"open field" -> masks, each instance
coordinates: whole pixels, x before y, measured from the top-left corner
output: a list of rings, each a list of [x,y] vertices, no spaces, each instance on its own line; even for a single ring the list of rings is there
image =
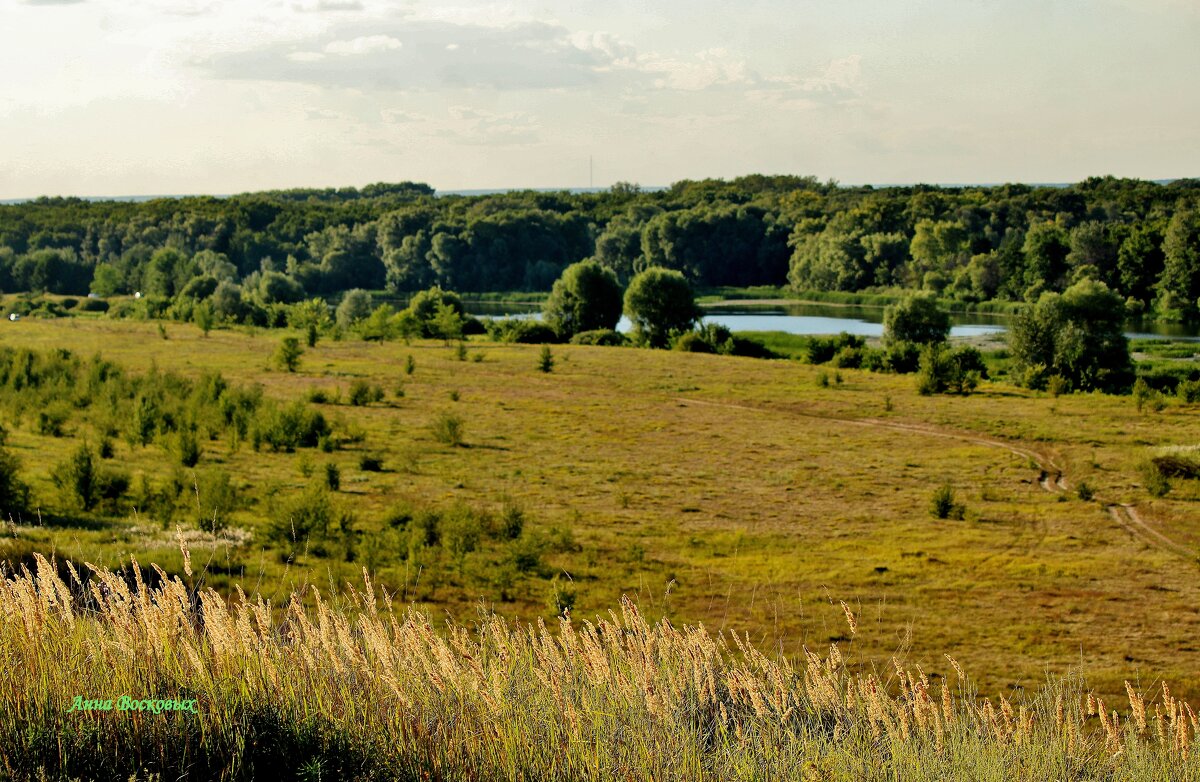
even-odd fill
[[[918,397],[911,378],[840,369],[843,382],[820,388],[816,377],[832,370],[793,363],[633,349],[557,346],[553,373],[537,372],[539,347],[470,342],[465,362],[441,342],[406,344],[322,341],[304,354],[297,374],[270,368],[280,332],[214,331],[206,337],[190,325],[168,324],[164,340],[156,324],[75,318],[3,324],[0,345],[99,353],[137,373],[156,367],[193,375],[218,369],[230,382],[262,384],[267,397],[292,401],[317,388],[344,400],[355,379],[381,386],[386,399],[361,407],[326,403],[316,407],[366,438],[332,453],[266,453],[220,440],[206,442],[198,469],[219,466],[233,475],[245,502],[233,515],[233,542],[188,533],[195,566],[209,564],[207,583],[227,593],[236,581],[280,600],[300,585],[357,582],[365,564],[396,600],[468,620],[481,601],[505,617],[549,617],[548,592],[574,593],[573,615],[585,619],[631,595],[646,616],[747,633],[756,648],[792,655],[840,640],[852,666],[883,665],[895,653],[936,679],[951,673],[943,653],[950,653],[972,673],[984,695],[1037,686],[1075,670],[1101,693],[1117,698],[1127,679],[1149,691],[1163,678],[1185,697],[1200,695],[1200,488],[1180,480],[1164,498],[1149,497],[1137,467],[1156,447],[1200,444],[1200,408],[1172,402],[1159,412],[1138,412],[1132,399],[1099,395],[1046,396],[988,383],[970,397]],[[540,542],[544,568],[496,577],[508,555],[498,544],[483,543],[454,560],[444,548],[404,557],[384,518],[399,503],[438,510],[463,505],[499,514],[506,503],[523,509],[530,538]],[[113,567],[132,556],[183,573],[174,525],[131,512],[119,518],[53,517],[8,527],[12,550],[38,549]],[[359,536],[353,557],[302,553],[293,562],[262,546],[264,519],[313,480],[303,474],[332,460],[341,470],[337,504],[352,512]],[[38,499],[54,497],[50,471],[89,430],[68,428],[67,437],[42,436],[25,417],[11,424],[8,441]],[[158,444],[138,448],[118,440],[113,463],[155,478],[170,468],[171,455]],[[964,520],[931,518],[928,508],[934,488],[949,482],[966,511]],[[443,446],[429,432],[430,423],[447,411],[462,418],[466,447]],[[840,599],[859,615],[859,631],[850,645]],[[379,455],[384,472],[361,471],[362,453]],[[1076,489],[1085,482],[1095,493],[1085,502]]]

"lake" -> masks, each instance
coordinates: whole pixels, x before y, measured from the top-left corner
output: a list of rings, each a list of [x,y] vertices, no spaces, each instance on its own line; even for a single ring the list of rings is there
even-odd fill
[[[703,322],[721,324],[732,331],[775,331],[805,335],[826,335],[846,332],[867,337],[882,337],[882,308],[799,303],[773,304],[748,304],[732,301],[706,307]],[[959,313],[951,315],[951,337],[968,337],[1004,333],[1009,319],[1001,315],[972,313]],[[1169,338],[1200,342],[1200,332],[1195,325],[1129,322],[1126,333],[1129,338]],[[484,318],[504,317],[527,318],[540,318],[540,304],[496,302],[468,302],[466,306],[469,313]],[[629,330],[630,322],[623,316],[616,330],[624,332]]]

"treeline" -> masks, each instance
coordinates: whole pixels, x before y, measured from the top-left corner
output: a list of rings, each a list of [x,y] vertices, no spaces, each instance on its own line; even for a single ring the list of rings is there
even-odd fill
[[[336,189],[274,191],[223,198],[197,197],[130,203],[52,197],[0,208],[0,290],[107,296],[139,292],[152,297],[259,301],[266,304],[335,296],[352,288],[412,292],[436,285],[461,292],[547,290],[568,265],[589,257],[615,272],[622,284],[650,266],[678,270],[698,287],[784,285],[807,291],[925,290],[965,302],[997,300],[1036,301],[1044,291],[1061,292],[1082,279],[1095,280],[1118,292],[1131,315],[1145,312],[1163,319],[1189,319],[1200,313],[1200,180],[1177,180],[1166,185],[1131,179],[1095,178],[1067,187],[842,187],[808,177],[750,176],[731,180],[684,181],[653,193],[625,183],[600,193],[534,192],[438,197],[428,185],[412,183]]]

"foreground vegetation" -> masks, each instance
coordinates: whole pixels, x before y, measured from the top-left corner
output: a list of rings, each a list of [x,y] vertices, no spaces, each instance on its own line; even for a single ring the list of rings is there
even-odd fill
[[[196,778],[652,780],[674,779],[1009,780],[1200,779],[1200,725],[1192,706],[1172,696],[1169,686],[1127,683],[1120,703],[1095,696],[1078,678],[1052,682],[1037,694],[981,699],[954,658],[946,677],[929,676],[920,666],[896,657],[886,669],[855,673],[846,668],[861,618],[842,603],[849,640],[808,651],[796,661],[761,653],[736,633],[647,622],[633,602],[622,600],[620,612],[579,622],[564,616],[555,628],[512,625],[485,611],[471,628],[451,623],[440,632],[421,612],[392,613],[367,576],[332,607],[312,589],[315,607],[306,610],[294,594],[277,617],[270,602],[241,594],[229,604],[213,590],[196,589],[186,548],[184,581],[153,566],[157,587],[99,568],[59,568],[39,555],[33,568],[0,580],[0,656],[16,663],[0,686],[0,767],[7,778]],[[191,710],[153,713],[147,700],[186,703]]]

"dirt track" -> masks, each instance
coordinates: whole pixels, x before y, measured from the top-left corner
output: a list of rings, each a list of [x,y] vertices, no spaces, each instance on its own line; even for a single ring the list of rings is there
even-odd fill
[[[1041,471],[1038,483],[1046,492],[1059,493],[1069,490],[1070,486],[1062,469],[1050,455],[1006,441],[986,437],[973,433],[939,428],[931,425],[891,421],[873,418],[843,418],[788,409],[770,408],[677,397],[673,401],[686,405],[704,405],[760,413],[785,413],[862,427],[888,429],[962,441],[989,447],[1000,448],[1033,461]],[[1195,565],[1198,560],[1195,553],[1146,524],[1133,504],[1106,504],[1106,511],[1120,527],[1145,545],[1182,558]]]

